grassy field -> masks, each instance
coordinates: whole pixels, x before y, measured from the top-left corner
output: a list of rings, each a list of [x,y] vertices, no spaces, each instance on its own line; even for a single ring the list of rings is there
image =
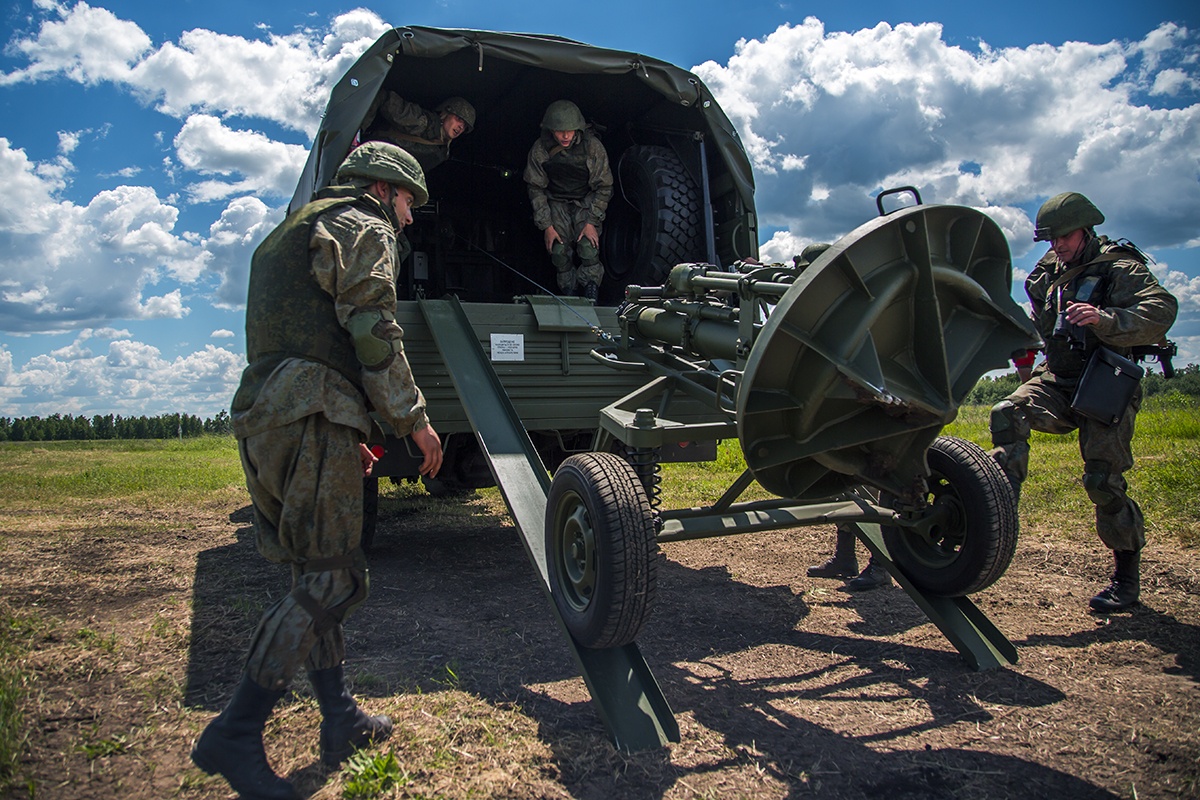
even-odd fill
[[[181,524],[173,510],[236,507],[247,502],[235,441],[227,436],[183,440],[90,442],[0,443],[0,526],[21,518],[21,526],[49,511],[58,519],[76,512],[120,514],[122,530],[179,532]],[[1152,398],[1140,413],[1135,443],[1136,467],[1126,476],[1148,519],[1150,538],[1170,539],[1188,548],[1200,547],[1200,410],[1193,403],[1169,398]],[[1080,484],[1081,465],[1076,436],[1034,435],[1032,474],[1021,496],[1022,528],[1074,539],[1094,538],[1091,506]],[[39,677],[20,668],[33,645],[56,621],[10,600],[0,604],[0,782],[20,781],[27,734],[22,712],[23,698],[39,689]],[[736,441],[721,444],[718,461],[710,464],[666,465],[663,486],[667,508],[712,502],[744,467]],[[986,407],[967,407],[945,432],[988,446]],[[79,747],[99,756],[123,750],[125,743],[111,737],[80,742]],[[103,651],[106,632],[85,628],[80,632],[63,631],[61,637],[92,637],[80,645]],[[403,495],[422,490],[415,486],[389,487],[381,505],[382,515]],[[498,492],[484,492],[489,507],[499,508]],[[48,536],[67,536],[60,524],[45,529]],[[145,636],[179,636],[152,626]],[[396,765],[376,764],[365,772],[387,771]]]

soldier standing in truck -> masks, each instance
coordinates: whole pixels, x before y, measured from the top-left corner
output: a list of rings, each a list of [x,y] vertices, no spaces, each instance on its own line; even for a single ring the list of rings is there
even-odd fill
[[[604,271],[600,258],[599,241],[603,222],[613,191],[613,179],[606,150],[598,138],[588,127],[578,105],[568,100],[559,100],[549,104],[541,124],[541,134],[530,150],[524,175],[533,209],[535,226],[543,232],[545,246],[555,270],[559,289],[563,294],[581,296],[596,302]]]

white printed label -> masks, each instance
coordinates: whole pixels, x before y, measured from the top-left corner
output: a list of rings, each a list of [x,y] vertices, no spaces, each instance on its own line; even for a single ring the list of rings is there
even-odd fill
[[[491,341],[491,358],[492,362],[511,361],[524,361],[524,334],[502,334],[492,333],[490,337]]]

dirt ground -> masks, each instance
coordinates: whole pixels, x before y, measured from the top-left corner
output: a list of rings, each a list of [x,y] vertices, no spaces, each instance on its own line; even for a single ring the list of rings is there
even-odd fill
[[[1086,612],[1087,599],[1106,582],[1109,564],[1082,520],[1078,536],[1062,538],[1024,529],[1013,566],[975,602],[1018,647],[1016,666],[974,673],[899,586],[853,595],[836,581],[807,579],[804,568],[828,555],[833,529],[812,529],[665,545],[654,617],[638,642],[680,724],[682,741],[652,751],[626,755],[612,749],[514,530],[489,497],[474,497],[467,519],[431,501],[409,501],[383,515],[372,559],[371,599],[350,621],[348,673],[365,708],[397,720],[391,742],[404,778],[388,797],[603,798],[1121,798],[1200,797],[1200,565],[1195,552],[1156,538],[1144,554],[1143,606],[1130,613],[1098,618]],[[248,507],[233,501],[209,508],[125,511],[83,519],[6,512],[1,516],[0,607],[33,651],[28,660],[36,675],[24,710],[32,738],[18,778],[3,798],[230,798],[223,781],[200,774],[188,761],[189,744],[228,696],[238,677],[246,641],[262,609],[287,589],[287,575],[255,554]],[[324,774],[316,763],[318,713],[302,679],[267,728],[268,755],[308,798],[343,797],[345,774]]]

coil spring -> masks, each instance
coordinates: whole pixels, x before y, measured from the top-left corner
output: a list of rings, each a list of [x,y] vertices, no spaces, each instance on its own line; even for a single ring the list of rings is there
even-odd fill
[[[648,448],[625,447],[625,459],[630,463],[643,486],[652,512],[657,515],[662,502],[661,475],[661,448],[656,447]]]

